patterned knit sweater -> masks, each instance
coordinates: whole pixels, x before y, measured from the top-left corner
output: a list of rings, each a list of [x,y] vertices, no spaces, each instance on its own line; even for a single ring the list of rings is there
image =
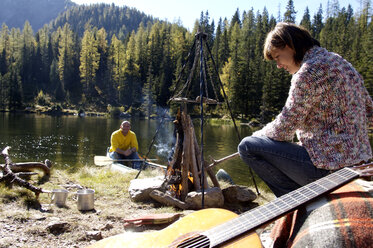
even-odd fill
[[[368,127],[373,125],[373,104],[372,100],[363,84],[363,79],[350,63],[337,54],[329,52],[323,48],[316,46],[306,52],[298,72],[293,75],[288,98],[280,114],[263,128],[252,135],[257,136],[265,136],[280,141],[291,141],[296,133],[299,143],[306,148],[314,165],[319,168],[331,170],[335,170],[346,166],[350,166],[372,158],[372,152],[369,141],[368,132]]]

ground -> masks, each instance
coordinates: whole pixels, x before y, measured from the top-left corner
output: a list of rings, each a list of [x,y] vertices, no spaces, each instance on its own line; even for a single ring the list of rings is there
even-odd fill
[[[178,212],[186,216],[191,210],[183,211],[170,207],[161,206],[155,202],[137,203],[131,201],[128,192],[128,187],[131,179],[135,177],[137,173],[121,174],[115,173],[103,167],[85,167],[78,170],[69,172],[65,170],[52,169],[51,177],[46,177],[33,176],[30,181],[36,186],[48,190],[59,188],[66,188],[70,191],[65,207],[60,208],[51,203],[50,194],[42,193],[37,200],[35,194],[29,190],[14,186],[10,188],[0,184],[0,247],[26,247],[30,248],[53,247],[85,247],[98,239],[107,237],[127,231],[143,232],[157,230],[165,227],[165,225],[152,226],[129,229],[124,229],[123,219],[136,217],[151,213],[174,213]],[[76,193],[79,186],[95,189],[95,195],[94,210],[84,212],[77,210]],[[140,174],[140,178],[160,175],[158,171],[146,171]],[[236,207],[230,210],[238,212],[247,210],[250,206]]]

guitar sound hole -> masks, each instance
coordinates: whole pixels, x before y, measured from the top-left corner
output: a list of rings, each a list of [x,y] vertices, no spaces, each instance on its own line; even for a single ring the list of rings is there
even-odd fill
[[[175,247],[179,248],[209,248],[210,246],[210,241],[208,237],[203,235],[197,235],[199,236],[194,236],[184,240]]]

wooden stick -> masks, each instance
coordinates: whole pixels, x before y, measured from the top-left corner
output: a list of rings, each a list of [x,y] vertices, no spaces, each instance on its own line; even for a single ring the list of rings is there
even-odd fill
[[[197,167],[197,162],[195,161],[199,159],[197,158],[196,157],[195,152],[194,143],[192,139],[193,132],[193,128],[192,127],[188,127],[190,128],[189,135],[187,138],[189,139],[190,146],[187,148],[190,150],[191,166],[193,177],[193,183],[196,191],[201,189],[201,185],[200,180],[201,182],[199,175],[199,171]]]
[[[236,153],[234,153],[225,157],[222,158],[218,160],[211,159],[213,160],[213,164],[212,162],[208,167],[207,165],[206,169],[210,169],[214,167],[218,164],[230,159],[235,157],[240,155],[239,154],[237,151]]]
[[[184,201],[186,197],[189,192],[189,177],[188,179],[191,164],[190,163],[190,139],[188,138],[190,135],[189,133],[190,131],[188,127],[188,116],[184,110],[181,114],[182,126],[184,135],[183,146],[182,158],[181,167],[181,181],[182,179],[181,186],[182,186],[181,193],[181,200]]]
[[[113,162],[122,161],[130,162],[141,161],[155,161],[158,159],[113,159],[109,157],[105,156],[94,156],[94,161],[95,165],[102,166],[104,166],[112,164]]]
[[[145,163],[152,166],[159,167],[165,169],[167,169],[167,166],[158,164],[156,163],[150,162],[146,160]]]
[[[206,164],[206,160],[205,162],[204,160],[205,170],[210,178],[214,186],[215,187],[219,187],[220,189],[220,185],[214,173],[211,169],[212,168],[208,168]],[[195,134],[192,136],[194,136],[195,152],[197,157],[200,158],[201,156],[201,154]],[[200,159],[197,159],[197,161],[199,164],[200,172],[199,170],[199,175],[201,175],[201,170],[202,170],[201,166]],[[207,177],[205,177],[205,185],[209,186],[208,185],[207,180]]]

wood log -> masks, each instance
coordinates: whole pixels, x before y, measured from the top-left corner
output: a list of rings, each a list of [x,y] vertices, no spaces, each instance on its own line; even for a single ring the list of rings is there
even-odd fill
[[[211,168],[209,168],[206,166],[205,166],[205,170],[210,178],[214,186],[215,187],[219,187],[220,189],[220,185],[214,173]],[[194,132],[194,134],[195,152],[197,157],[199,158],[201,157],[201,153],[198,144],[197,139]],[[207,183],[208,185],[206,175],[205,177],[205,186]],[[204,161],[204,165],[206,165],[207,165],[206,161]],[[200,169],[199,174],[200,176],[201,174],[201,169]],[[199,163],[199,168],[202,168],[201,167],[201,165]],[[196,160],[199,161],[201,160]]]
[[[188,128],[186,128],[187,119],[186,114],[185,112],[182,112],[181,115],[183,131],[184,131],[183,151],[182,155],[181,172],[181,179],[182,179],[181,183],[182,187],[181,192],[181,200],[184,201],[189,191],[189,186],[188,182],[189,178],[188,179],[190,160],[190,156],[188,147],[190,147],[189,143],[190,139],[187,138],[189,134],[188,133]]]
[[[176,117],[176,120],[173,122],[175,127],[175,137],[176,135],[175,147],[172,159],[169,163],[169,167],[170,167],[174,170],[181,170],[181,162],[182,158],[183,142],[184,136],[181,121],[182,123],[180,110],[178,110],[178,113]]]
[[[197,166],[197,162],[198,158],[196,157],[195,152],[193,136],[194,132],[193,125],[191,125],[191,120],[189,115],[188,118],[189,125],[188,130],[189,128],[188,136],[190,147],[189,145],[189,150],[191,165],[191,169],[193,177],[193,182],[195,189],[195,191],[200,190],[202,186],[201,185],[201,180],[199,176],[199,169]]]
[[[10,165],[14,164],[13,163],[9,156],[8,152],[10,148],[8,145],[6,148],[4,148],[1,154],[3,157],[6,163],[5,164],[1,164],[0,167],[3,172],[3,176],[1,181],[6,181],[12,184],[12,183],[16,183],[21,186],[30,190],[34,192],[36,196],[37,199],[40,193],[44,193],[47,191],[45,191],[41,188],[36,187],[30,183],[20,178],[10,169]]]
[[[170,206],[177,207],[181,209],[186,210],[189,208],[189,205],[184,202],[177,199],[158,190],[152,190],[154,191],[150,192],[149,196],[156,201],[162,204]]]
[[[45,160],[47,161],[44,163],[37,162],[33,162],[15,163],[9,164],[9,168],[14,172],[30,172],[34,170],[35,169],[39,169],[43,171],[45,175],[50,175],[50,170],[51,164],[49,160]]]

